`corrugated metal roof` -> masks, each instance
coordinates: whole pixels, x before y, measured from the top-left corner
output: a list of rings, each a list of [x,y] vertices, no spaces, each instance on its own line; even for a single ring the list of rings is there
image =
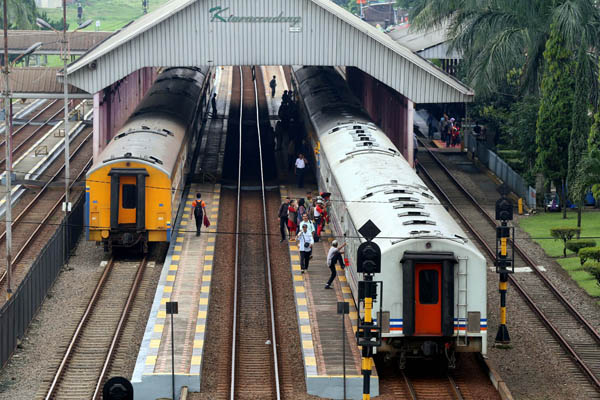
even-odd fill
[[[46,98],[59,97],[63,96],[63,85],[57,81],[57,73],[63,69],[61,68],[31,67],[24,68],[15,68],[10,70],[9,80],[11,96],[17,98]],[[91,95],[76,87],[69,85],[69,95],[75,97],[90,97]]]
[[[52,31],[30,30],[8,30],[8,49],[10,54],[20,54],[35,43],[40,42],[44,44],[35,52],[38,54],[56,54],[60,52],[60,40],[63,37]],[[79,31],[75,32],[67,33],[72,54],[83,54],[91,48],[96,46],[114,33],[112,32],[105,32]],[[4,51],[4,42],[0,40],[0,51]]]
[[[224,22],[215,17],[214,2],[205,0],[173,0],[157,10],[138,19],[93,49],[69,66],[69,76],[73,84],[91,93],[97,92],[142,67],[213,65],[333,65],[356,66],[404,95],[416,103],[455,102],[471,101],[473,96],[471,89],[371,26],[329,0],[230,0],[221,14],[227,20],[230,14],[240,17],[301,17],[299,24],[260,21],[246,22]]]
[[[388,34],[394,41],[401,45],[406,47],[425,58],[434,58],[459,59],[463,57],[455,50],[449,52],[448,23],[425,31],[415,31],[411,29],[409,24],[403,24],[391,30]]]

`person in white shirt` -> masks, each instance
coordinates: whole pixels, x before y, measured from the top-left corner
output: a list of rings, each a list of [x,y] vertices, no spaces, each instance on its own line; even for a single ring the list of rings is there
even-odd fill
[[[305,170],[307,166],[307,161],[303,154],[301,152],[295,162],[295,174],[297,178],[297,185],[299,188],[303,188],[304,176]]]
[[[332,283],[335,278],[336,274],[336,270],[335,265],[338,261],[342,269],[345,267],[342,255],[344,253],[341,251],[346,245],[346,243],[342,244],[338,249],[338,242],[335,240],[331,242],[331,247],[328,252],[327,261],[327,265],[331,272],[330,278],[329,279],[325,286],[325,289],[330,289]]]
[[[307,224],[303,224],[301,232],[297,236],[297,241],[300,254],[301,273],[304,273],[308,269],[309,265],[310,257],[312,253],[312,249],[314,242],[312,234],[307,231]]]
[[[311,234],[312,235],[315,230],[313,222],[308,219],[308,217],[307,213],[304,213],[302,216],[302,221],[300,222],[299,227],[300,231],[304,228],[302,228],[305,224],[307,227],[307,232]]]

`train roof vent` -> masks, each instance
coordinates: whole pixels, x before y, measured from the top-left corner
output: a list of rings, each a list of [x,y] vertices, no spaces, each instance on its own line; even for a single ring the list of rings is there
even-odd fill
[[[409,190],[403,189],[394,189],[390,190],[384,191],[384,194],[413,194],[414,192]]]
[[[436,225],[438,224],[434,221],[428,220],[412,220],[408,221],[404,221],[403,224],[404,225]]]
[[[356,147],[376,147],[380,146],[378,144],[371,141],[359,141],[361,142],[357,143]]]
[[[404,203],[396,205],[393,206],[394,209],[409,209],[407,208],[414,209],[416,208],[420,209],[424,209],[424,206],[420,204]]]
[[[172,132],[169,130],[164,128],[161,130],[167,134],[167,135],[174,136],[173,132]]]
[[[435,198],[431,195],[427,193],[423,192],[424,193],[420,193],[425,197],[430,199],[434,199]]]
[[[431,231],[425,230],[414,230],[409,232],[411,233],[409,234],[414,235],[427,234],[431,233]]]
[[[336,132],[340,130],[340,127],[336,127],[332,129],[331,133],[332,133]]]
[[[163,164],[162,160],[159,159],[153,156],[149,156],[148,158],[153,161],[157,163],[162,165]]]
[[[150,130],[150,127],[146,126],[147,125],[143,125],[142,124],[141,129],[146,130]]]
[[[124,154],[124,157],[128,158],[132,157],[132,153],[130,152],[128,152]]]
[[[419,199],[418,198],[406,196],[407,197],[399,197],[391,198],[390,197],[389,202],[409,202],[418,203],[419,201]]]
[[[414,216],[418,216],[429,217],[430,215],[430,213],[421,211],[406,211],[398,214],[398,217]]]
[[[389,181],[393,184],[397,184],[399,182],[396,180],[391,180]]]
[[[361,197],[361,200],[363,200],[368,198],[374,195],[373,194],[371,191],[370,193],[368,193]]]
[[[362,128],[363,127],[359,125],[355,125],[354,124],[353,129],[357,130],[361,130]]]

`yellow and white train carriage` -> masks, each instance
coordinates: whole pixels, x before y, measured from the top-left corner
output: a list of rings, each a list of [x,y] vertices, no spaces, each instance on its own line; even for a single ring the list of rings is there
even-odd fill
[[[130,247],[142,243],[145,252],[149,242],[161,242],[170,241],[171,231],[175,219],[186,177],[189,172],[193,148],[197,138],[198,122],[202,120],[203,105],[207,100],[210,73],[208,69],[190,68],[170,68],[161,73],[147,94],[117,135],[110,141],[86,176],[86,208],[85,213],[88,239],[103,244],[108,251],[113,247]]]

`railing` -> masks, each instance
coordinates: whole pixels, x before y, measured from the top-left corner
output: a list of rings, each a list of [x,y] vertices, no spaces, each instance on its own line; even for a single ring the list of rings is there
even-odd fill
[[[65,245],[64,224],[61,224],[33,263],[24,279],[19,285],[11,299],[4,304],[0,310],[0,366],[4,366],[13,354],[17,346],[19,339],[23,337],[31,321],[46,297],[48,291],[54,283],[68,255],[65,251]],[[80,196],[69,216],[67,225],[69,241],[68,245],[69,251],[74,248],[83,230],[83,224],[84,196]]]
[[[523,199],[530,208],[536,208],[536,193],[535,189],[528,185],[526,181],[492,150],[488,149],[484,141],[479,140],[470,133],[465,133],[465,146],[469,152],[473,154],[488,168],[509,187],[516,194]]]

